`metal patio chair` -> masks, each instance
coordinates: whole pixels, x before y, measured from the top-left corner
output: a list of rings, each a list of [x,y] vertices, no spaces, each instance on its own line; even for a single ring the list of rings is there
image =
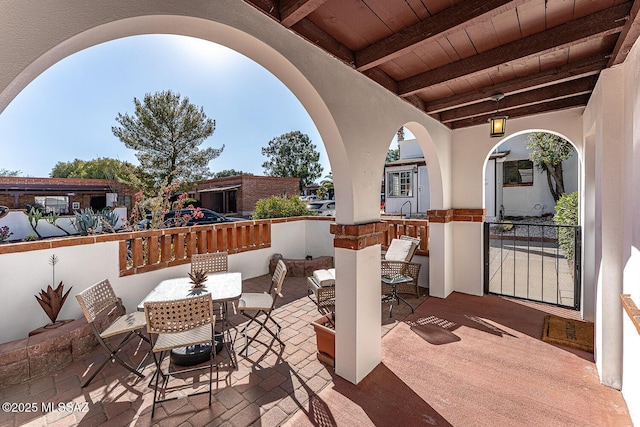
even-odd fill
[[[82,385],[83,389],[89,384],[109,361],[114,361],[120,364],[140,378],[144,377],[140,370],[150,352],[148,350],[136,369],[124,361],[118,354],[131,339],[138,337],[148,342],[150,341],[142,332],[146,324],[144,313],[140,312],[127,313],[121,301],[116,295],[108,279],[104,279],[79,293],[76,298],[87,321],[90,325],[99,343],[108,355],[86,382]],[[110,338],[124,334],[123,339],[115,346],[109,344]],[[111,310],[115,310],[116,317],[113,321],[109,322]]]
[[[146,317],[147,331],[151,339],[153,355],[156,367],[153,403],[151,416],[154,416],[156,404],[185,397],[182,393],[167,399],[167,392],[175,389],[187,387],[194,387],[196,381],[180,386],[168,386],[169,380],[173,377],[209,369],[209,384],[208,391],[200,391],[186,395],[191,396],[209,393],[209,407],[212,401],[212,387],[214,360],[216,356],[215,335],[214,329],[215,319],[211,294],[207,293],[199,296],[176,300],[156,302],[145,302],[144,307],[144,313]],[[209,352],[209,361],[208,366],[199,366],[187,368],[172,368],[171,362],[166,370],[162,370],[162,363],[168,353],[174,349],[195,346],[203,346],[203,351]],[[216,363],[216,381],[218,378],[218,366]],[[160,390],[164,397],[159,399]]]
[[[243,293],[239,299],[238,308],[244,316],[251,320],[243,327],[242,333],[245,338],[245,345],[239,353],[245,352],[248,356],[248,347],[256,338],[263,329],[267,332],[283,346],[286,344],[280,339],[280,334],[281,326],[273,319],[272,314],[276,304],[278,297],[282,297],[282,287],[287,271],[286,266],[282,260],[278,260],[271,282],[269,293]],[[248,327],[254,322],[258,323],[260,326],[257,332],[250,338],[248,338]],[[271,330],[267,324],[270,320],[275,326],[275,332]],[[255,311],[255,315],[249,315],[244,311]],[[264,314],[264,321],[257,318]]]

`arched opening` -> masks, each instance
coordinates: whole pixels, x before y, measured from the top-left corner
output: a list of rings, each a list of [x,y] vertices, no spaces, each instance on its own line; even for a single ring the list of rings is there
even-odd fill
[[[484,201],[486,210],[485,237],[485,292],[542,302],[579,310],[582,297],[579,263],[574,260],[581,257],[578,200],[578,193],[580,189],[580,159],[575,144],[559,133],[538,129],[522,131],[510,136],[496,144],[484,163]],[[555,205],[562,206],[558,213]],[[548,139],[555,136],[560,139]]]

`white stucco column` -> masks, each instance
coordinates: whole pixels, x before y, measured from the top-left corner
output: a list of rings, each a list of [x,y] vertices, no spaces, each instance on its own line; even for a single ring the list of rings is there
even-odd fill
[[[622,91],[623,72],[619,67],[602,71],[596,90],[596,98],[600,101],[598,118],[596,122],[595,173],[595,200],[596,210],[595,221],[596,243],[598,247],[598,233],[601,244],[601,253],[600,266],[597,278],[595,340],[595,358],[602,383],[617,389],[621,389],[622,371],[622,309],[619,297],[623,291],[624,243],[624,225],[623,220],[624,202],[625,160],[624,115],[620,113],[620,100],[624,98]]]
[[[428,210],[429,222],[429,245],[430,249],[429,256],[429,295],[434,297],[445,298],[454,291],[453,272],[453,247],[452,240],[453,228],[451,222],[453,215],[453,210]]]
[[[580,191],[581,197],[581,218],[580,223],[582,227],[582,293],[581,308],[583,320],[595,322],[596,272],[599,268],[598,264],[602,253],[596,250],[601,246],[595,242],[601,241],[601,230],[596,228],[596,206],[595,139],[594,135],[587,135],[584,142],[583,153],[583,179]]]
[[[375,368],[381,361],[380,258],[384,224],[379,222],[360,225],[346,225],[332,224],[331,231],[334,235],[336,278],[336,305],[335,309],[336,323],[336,362],[335,370],[338,375],[355,384],[359,382]]]

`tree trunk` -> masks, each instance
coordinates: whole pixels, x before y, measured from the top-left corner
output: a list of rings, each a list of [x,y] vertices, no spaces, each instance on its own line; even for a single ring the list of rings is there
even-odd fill
[[[557,202],[561,196],[565,193],[564,187],[563,174],[563,170],[562,163],[556,165],[552,165],[546,162],[545,168],[547,175],[547,182],[555,202]],[[554,182],[555,184],[555,189],[554,186]]]

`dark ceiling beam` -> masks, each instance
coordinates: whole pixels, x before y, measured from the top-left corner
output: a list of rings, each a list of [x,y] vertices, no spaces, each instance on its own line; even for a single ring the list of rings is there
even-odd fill
[[[384,72],[378,68],[373,68],[375,69],[368,70],[362,73],[364,75],[369,78],[373,80],[388,90],[395,94],[396,94],[398,90],[398,86],[396,81]]]
[[[288,28],[303,19],[328,0],[281,0],[280,12],[281,22],[282,25]]]
[[[498,104],[491,100],[446,111],[440,112],[440,121],[443,123],[448,123],[478,116],[496,113],[498,107],[501,114],[509,110],[547,102],[547,101],[561,99],[584,94],[590,94],[597,81],[598,76],[591,76],[562,83],[556,84],[503,98]]]
[[[500,46],[485,52],[417,75],[400,81],[399,86],[399,95],[404,96],[413,94],[427,87],[453,80],[464,76],[468,77],[477,74],[506,63],[552,52],[594,38],[617,33],[621,31],[624,19],[630,11],[631,3],[625,3],[587,16],[522,39]]]
[[[259,10],[268,16],[275,20],[280,21],[280,17],[278,4],[278,0],[243,0],[248,4]]]
[[[615,46],[612,52],[608,67],[622,63],[626,58],[633,45],[640,35],[640,0],[635,0],[632,6],[627,20],[619,36]]]
[[[425,103],[426,107],[425,111],[430,114],[479,102],[489,99],[494,93],[502,93],[506,95],[514,94],[520,92],[551,84],[559,83],[591,75],[599,74],[601,70],[605,68],[607,64],[607,59],[602,56],[583,59],[560,67],[552,68],[538,73],[513,79],[457,95]]]
[[[478,22],[488,20],[510,8],[514,8],[524,1],[502,0],[467,0],[450,7],[433,16],[404,29],[386,38],[382,39],[355,53],[356,67],[359,71],[364,71],[406,54],[418,44],[445,37],[461,30]]]
[[[308,19],[303,19],[291,27],[291,29],[310,42],[320,47],[330,54],[341,60],[351,66],[353,66],[354,61],[353,52],[335,39]]]
[[[501,113],[509,116],[507,123],[507,130],[509,125],[509,119],[534,115],[567,109],[586,106],[590,98],[590,94],[585,94],[572,97],[528,106],[504,111],[501,110]],[[492,114],[486,114],[486,115],[465,119],[458,121],[449,123],[449,126],[453,129],[463,128],[487,123]],[[489,130],[487,124],[487,132]]]

